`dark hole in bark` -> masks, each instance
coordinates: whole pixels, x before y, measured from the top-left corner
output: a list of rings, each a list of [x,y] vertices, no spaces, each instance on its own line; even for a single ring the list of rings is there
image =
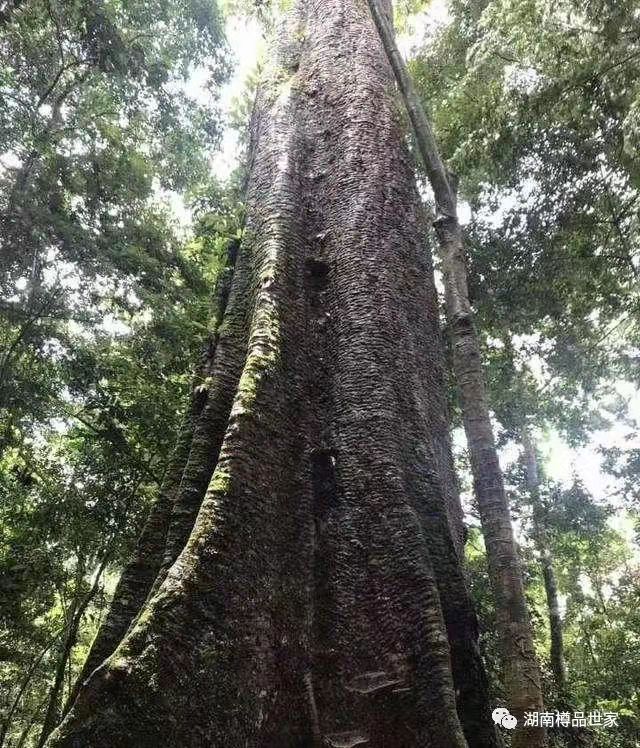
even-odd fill
[[[228,260],[227,264],[232,267],[235,265],[240,247],[240,239],[236,238],[232,238],[229,242],[227,246],[227,252]]]
[[[321,261],[312,258],[306,259],[306,267],[308,282],[311,288],[316,291],[322,291],[328,286],[329,265]]]
[[[311,454],[311,475],[315,514],[318,519],[324,519],[331,509],[338,506],[338,489],[335,471],[335,459],[330,450],[317,450]]]

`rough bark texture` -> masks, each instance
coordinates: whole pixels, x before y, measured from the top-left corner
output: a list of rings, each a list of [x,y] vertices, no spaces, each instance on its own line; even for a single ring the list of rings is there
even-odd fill
[[[187,521],[175,531],[189,536],[185,547],[119,647],[80,692],[73,710],[51,739],[49,748],[218,747],[370,746],[374,748],[490,748],[498,745],[486,700],[486,684],[476,645],[476,626],[461,567],[462,523],[450,453],[433,271],[423,239],[425,228],[393,93],[393,79],[365,4],[359,0],[309,0],[296,4],[279,36],[278,50],[264,80],[253,121],[253,165],[247,197],[247,225],[213,367],[213,389],[219,394],[210,422],[227,426],[221,446],[192,443],[190,459],[199,486],[212,460],[216,467],[192,532]],[[181,486],[182,504],[173,515],[184,518],[199,503]],[[230,415],[224,418],[223,400],[233,393]]]
[[[445,168],[429,121],[396,45],[391,27],[378,0],[367,0],[412,123],[418,147],[434,193],[437,211],[435,226],[442,262],[447,320],[453,351],[453,367],[459,393],[475,488],[487,551],[489,570],[496,602],[497,618],[502,639],[504,682],[509,707],[520,723],[512,738],[513,748],[535,748],[547,745],[544,729],[522,727],[524,712],[543,710],[540,672],[533,644],[533,635],[525,599],[520,565],[492,427],[478,339],[473,322],[473,314],[469,300],[463,236],[457,215],[455,181]]]

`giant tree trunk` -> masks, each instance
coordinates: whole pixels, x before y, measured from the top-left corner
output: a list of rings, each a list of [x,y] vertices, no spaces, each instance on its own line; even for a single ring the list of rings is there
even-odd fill
[[[543,711],[541,679],[533,642],[533,634],[525,599],[521,568],[513,533],[509,508],[494,438],[478,340],[469,299],[463,234],[458,219],[455,181],[445,168],[429,121],[396,45],[388,19],[382,11],[380,0],[369,0],[369,6],[385,48],[412,123],[419,151],[434,193],[437,215],[434,223],[441,255],[445,289],[446,314],[453,352],[453,368],[458,388],[476,495],[487,552],[489,571],[496,603],[496,612],[502,643],[504,685],[509,707],[520,723],[512,739],[513,748],[535,748],[547,745],[544,729],[523,727],[524,712]]]
[[[216,461],[215,471],[193,529],[185,521],[168,540],[169,558],[181,532],[190,532],[189,540],[121,644],[81,690],[67,719],[51,738],[50,747],[135,748],[166,746],[292,747],[318,745],[411,748],[490,748],[497,745],[476,644],[476,625],[461,570],[462,520],[451,461],[433,272],[423,241],[425,226],[393,93],[391,72],[365,6],[358,0],[300,0],[290,13],[259,95],[252,128],[253,165],[247,197],[247,225],[213,367],[213,390],[235,393],[221,448],[196,449],[200,462]],[[183,496],[185,511],[199,503]]]

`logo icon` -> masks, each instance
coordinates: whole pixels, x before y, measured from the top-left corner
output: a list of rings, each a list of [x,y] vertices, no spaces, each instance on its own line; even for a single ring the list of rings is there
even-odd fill
[[[492,716],[494,723],[501,726],[506,729],[513,730],[517,725],[517,718],[510,714],[509,710],[503,707],[497,707],[492,711]]]

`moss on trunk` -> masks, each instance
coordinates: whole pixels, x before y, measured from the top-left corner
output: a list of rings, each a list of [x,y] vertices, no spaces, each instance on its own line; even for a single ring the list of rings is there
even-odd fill
[[[202,461],[215,461],[215,470],[186,545],[123,642],[81,691],[72,712],[52,738],[49,747],[270,746],[352,745],[449,748],[497,746],[475,641],[476,632],[460,562],[461,517],[449,447],[437,306],[431,262],[422,239],[425,227],[402,126],[391,94],[391,72],[365,6],[360,0],[309,0],[295,4],[278,36],[277,48],[260,92],[253,121],[253,164],[247,196],[247,225],[214,365],[223,398],[232,389],[233,399],[220,449],[208,453],[193,442]]]

